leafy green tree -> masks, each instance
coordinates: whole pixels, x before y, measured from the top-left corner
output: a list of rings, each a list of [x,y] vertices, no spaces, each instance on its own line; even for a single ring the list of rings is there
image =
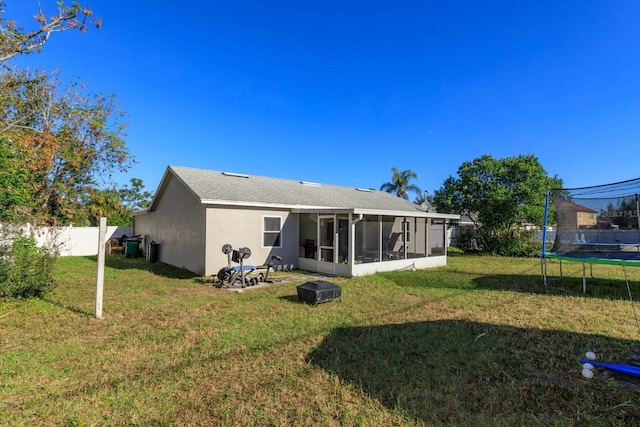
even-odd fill
[[[132,160],[124,144],[123,117],[114,97],[87,93],[83,84],[76,81],[66,84],[60,81],[57,73],[21,70],[9,67],[5,64],[17,55],[40,52],[53,33],[77,30],[85,33],[91,24],[100,29],[101,21],[93,16],[93,12],[74,1],[70,3],[49,1],[56,7],[56,13],[45,13],[39,0],[32,28],[26,29],[4,15],[5,1],[0,0],[0,141],[3,145],[0,162],[9,168],[0,181],[10,184],[0,189],[1,218],[15,220],[15,213],[23,214],[22,220],[48,222],[75,222],[81,196],[93,187],[96,180],[114,170],[126,171]],[[10,205],[20,209],[3,209]]]
[[[411,179],[417,179],[418,177],[417,173],[411,170],[405,170],[401,171],[395,167],[391,169],[392,173],[392,177],[390,182],[383,183],[380,188],[380,191],[385,191],[393,194],[406,200],[409,200],[409,192],[417,193],[418,198],[421,196],[422,190],[416,185],[411,183]]]
[[[615,206],[611,203],[608,204],[606,211],[602,211],[598,218],[599,228],[606,226],[608,228],[614,226],[622,230],[637,229],[640,227],[639,220],[638,202],[637,195],[618,198],[617,204]]]
[[[100,217],[106,217],[108,225],[131,225],[133,221],[131,216],[133,212],[147,207],[150,203],[152,196],[150,192],[144,190],[144,185],[142,180],[138,178],[131,178],[131,187],[126,185],[120,189],[93,190],[87,193],[84,203],[84,209],[89,225],[94,226],[98,224]]]
[[[434,203],[439,212],[456,213],[468,216],[475,224],[474,245],[479,251],[508,255],[512,255],[511,250],[523,240],[521,223],[531,223],[541,227],[544,219],[545,194],[548,188],[562,188],[562,181],[557,176],[549,177],[537,158],[532,155],[522,155],[500,159],[496,159],[489,155],[484,155],[470,162],[465,162],[458,168],[457,177],[448,177],[440,189],[435,192]]]
[[[126,171],[133,162],[126,147],[123,120],[126,114],[120,110],[114,96],[85,93],[83,85],[75,82],[65,86],[58,78],[56,73],[20,71],[6,69],[0,72],[0,135],[10,151],[21,154],[22,163],[20,168],[28,178],[34,207],[32,217],[44,219],[48,223],[73,222],[84,194],[95,188],[95,181],[116,171]]]
[[[21,153],[14,151],[4,138],[0,134],[0,223],[12,223],[19,222],[25,215],[33,210],[34,205],[29,184],[30,179],[28,170],[22,167],[23,157]]]
[[[34,29],[27,30],[4,16],[5,1],[0,0],[0,220],[3,224],[0,228],[0,297],[21,298],[41,296],[55,285],[52,278],[53,266],[57,252],[55,247],[39,247],[33,236],[25,236],[20,227],[9,224],[43,219],[50,223],[74,217],[73,212],[80,210],[78,202],[97,174],[110,172],[114,167],[125,171],[130,157],[124,145],[122,128],[119,122],[121,114],[113,97],[85,94],[80,84],[63,85],[54,73],[13,69],[5,64],[17,55],[40,52],[53,33],[77,30],[85,32],[90,22],[100,29],[101,20],[93,18],[92,10],[82,7],[74,0],[69,7],[64,1],[57,1],[57,15],[45,14],[39,0]]]
[[[101,217],[106,217],[108,225],[130,225],[130,221],[127,209],[123,206],[121,197],[119,193],[116,189],[109,189],[105,190],[94,190],[88,193],[87,199],[84,205],[84,210],[90,226],[97,226]]]
[[[130,213],[147,208],[150,204],[153,196],[151,192],[144,190],[145,187],[142,180],[138,178],[132,178],[130,181],[131,187],[126,185],[118,191],[122,199],[124,205]]]

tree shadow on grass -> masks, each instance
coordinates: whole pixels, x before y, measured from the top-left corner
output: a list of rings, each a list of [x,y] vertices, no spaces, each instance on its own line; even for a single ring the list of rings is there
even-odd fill
[[[121,270],[135,269],[136,270],[148,271],[156,275],[172,279],[194,279],[202,277],[186,269],[175,267],[161,262],[151,263],[147,262],[144,257],[136,257],[128,258],[123,255],[107,255],[105,258],[105,267]],[[86,256],[85,258],[97,263],[97,256]]]
[[[586,293],[581,277],[570,277],[548,276],[546,286],[541,276],[523,275],[490,275],[474,278],[472,282],[476,289],[507,291],[529,293],[566,295],[582,296],[588,298],[604,298],[620,300],[629,300],[629,295],[625,281],[621,279],[612,278],[586,277]],[[631,289],[635,291],[634,299],[640,299],[640,293],[638,289],[638,283],[630,281]]]
[[[430,272],[419,271],[415,272],[403,272],[381,273],[398,286],[403,287],[445,289],[458,289],[462,291],[483,290],[503,291],[536,294],[572,295],[594,298],[603,298],[625,300],[629,300],[629,295],[625,281],[621,270],[619,277],[611,277],[599,276],[596,270],[592,275],[587,268],[586,276],[586,293],[583,293],[583,276],[569,275],[560,276],[556,274],[547,276],[546,287],[542,275],[528,274],[498,274],[478,276],[474,273],[447,271],[445,276],[438,276]],[[640,285],[637,272],[635,275],[628,274],[630,286],[634,300],[640,300]]]
[[[364,327],[349,327],[334,329],[317,348],[307,355],[307,361],[338,377],[391,409],[398,410],[420,423],[431,425],[545,425],[553,424],[580,425],[599,418],[600,422],[618,422],[640,416],[640,407],[610,409],[637,396],[633,391],[602,381],[589,382],[582,377],[579,360],[588,349],[603,355],[622,358],[638,345],[635,341],[560,331],[550,331],[453,320],[438,321]]]

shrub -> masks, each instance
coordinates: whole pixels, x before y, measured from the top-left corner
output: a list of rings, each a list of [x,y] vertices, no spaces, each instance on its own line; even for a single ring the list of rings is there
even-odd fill
[[[13,298],[23,298],[40,297],[53,288],[55,284],[53,278],[53,265],[55,258],[47,249],[37,247],[34,237],[18,236],[10,240],[4,235],[0,245],[0,297]]]
[[[512,257],[534,257],[540,254],[541,250],[541,244],[534,241],[532,233],[528,232],[520,232],[518,233],[506,233],[499,239],[494,252],[496,255]]]
[[[472,229],[463,229],[456,237],[456,246],[464,252],[467,253],[474,253],[481,252],[482,248],[478,246],[477,234],[476,230]]]
[[[516,230],[503,231],[498,233],[488,233],[481,228],[476,230],[472,229],[468,229],[461,232],[456,238],[456,246],[466,253],[482,253],[510,257],[533,257],[538,256],[541,250],[541,244],[534,240],[532,232]]]

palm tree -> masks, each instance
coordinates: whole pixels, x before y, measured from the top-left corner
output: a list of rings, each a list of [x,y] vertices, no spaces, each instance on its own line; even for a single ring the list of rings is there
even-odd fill
[[[393,193],[397,196],[409,201],[409,196],[408,192],[414,192],[419,195],[423,192],[417,185],[409,183],[411,179],[417,179],[418,177],[417,173],[411,170],[405,170],[401,171],[394,167],[391,169],[392,173],[392,177],[391,182],[387,182],[381,185],[380,191],[385,191],[389,193]]]

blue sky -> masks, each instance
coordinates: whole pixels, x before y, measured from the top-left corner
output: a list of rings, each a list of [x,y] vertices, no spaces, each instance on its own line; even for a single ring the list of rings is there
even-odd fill
[[[418,172],[417,184],[431,194],[464,163],[486,153],[498,158],[534,153],[550,175],[559,175],[568,187],[595,185],[640,177],[640,0],[519,1],[245,1],[205,1],[113,0],[88,3],[104,23],[104,29],[53,35],[42,53],[13,60],[14,64],[61,71],[63,77],[79,76],[95,93],[115,93],[129,117],[127,146],[138,162],[127,175],[114,175],[119,187],[134,177],[143,179],[147,189],[154,192],[168,164],[376,189],[390,179],[392,166]],[[37,0],[7,0],[6,15],[29,29],[37,7]],[[56,0],[40,0],[44,8],[53,12]]]

